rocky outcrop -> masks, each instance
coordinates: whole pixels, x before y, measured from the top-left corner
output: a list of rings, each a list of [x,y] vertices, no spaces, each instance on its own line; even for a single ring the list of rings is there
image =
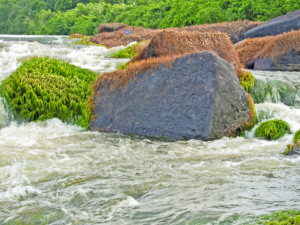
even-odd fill
[[[98,78],[94,86],[95,119],[90,123],[90,129],[108,132],[114,132],[133,133],[142,135],[161,136],[176,138],[194,138],[204,140],[211,140],[230,135],[241,130],[244,124],[248,123],[250,119],[249,100],[230,64],[225,61],[214,53],[206,52],[194,53],[180,57],[151,58],[131,64],[126,70],[120,70],[104,74]]]
[[[147,29],[139,27],[135,27],[127,26],[127,27],[119,29],[119,30],[112,32],[108,32],[102,33],[95,35],[90,38],[90,41],[96,44],[102,44],[108,47],[114,47],[123,45],[124,46],[136,41],[137,42],[141,41],[146,40],[150,41],[153,36],[154,35],[158,32],[162,31],[161,30],[157,30]]]
[[[242,69],[237,52],[236,52],[232,43],[228,35],[223,33],[202,33],[195,31],[187,32],[189,31],[183,31],[165,30],[156,34],[145,48],[144,47],[137,56],[133,58],[133,61],[143,60],[148,58],[169,56],[180,55],[184,55],[196,52],[203,51],[212,51],[231,64],[236,71],[239,76],[240,70]]]
[[[113,47],[123,45],[127,45],[132,42],[137,41],[141,41],[145,40],[150,41],[154,35],[161,31],[161,29],[157,29],[153,30],[148,28],[146,30],[145,28],[128,26],[125,24],[101,24],[98,29],[98,34],[93,36],[91,39],[91,41],[97,44],[102,44],[108,47]],[[235,43],[243,39],[244,39],[244,33],[248,30],[261,24],[261,22],[255,22],[246,20],[244,21],[239,21],[227,23],[223,23],[209,24],[190,26],[181,28],[169,28],[165,30],[170,31],[196,31],[204,33],[223,33],[228,34],[232,42]]]
[[[73,33],[75,34],[71,34],[69,37],[69,39],[75,39],[84,38],[84,35],[77,33]]]
[[[260,38],[250,39],[245,40],[235,46],[240,58],[241,62],[244,63],[247,68],[258,70],[269,70],[292,71],[300,71],[300,30],[298,31],[292,31],[288,33],[282,34],[276,36]]]
[[[245,33],[245,38],[254,38],[259,37],[272,36],[280,34],[294,30],[299,30],[300,28],[300,10],[298,10],[288,14],[274,18],[250,30]]]
[[[113,32],[118,30],[122,28],[128,27],[128,25],[123,23],[107,23],[105,24],[100,24],[98,27],[97,34],[108,32]]]

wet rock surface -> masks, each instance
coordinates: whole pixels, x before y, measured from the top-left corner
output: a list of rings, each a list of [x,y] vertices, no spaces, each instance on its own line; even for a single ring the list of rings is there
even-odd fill
[[[90,130],[97,130],[107,132],[117,132],[156,136],[163,136],[175,138],[193,138],[205,140],[210,140],[215,139],[232,134],[241,128],[243,124],[249,121],[249,114],[250,110],[248,97],[240,84],[235,72],[229,64],[214,53],[210,52],[195,53],[176,59],[170,69],[163,64],[154,69],[149,69],[142,73],[138,73],[135,79],[131,79],[124,88],[114,87],[113,83],[108,84],[103,81],[95,91],[96,93],[94,98],[95,108],[95,119],[90,126]]]
[[[260,37],[271,36],[280,34],[294,30],[299,30],[300,28],[300,10],[298,10],[288,14],[274,18],[261,25],[258,26],[250,30],[245,33],[245,38],[251,38]]]

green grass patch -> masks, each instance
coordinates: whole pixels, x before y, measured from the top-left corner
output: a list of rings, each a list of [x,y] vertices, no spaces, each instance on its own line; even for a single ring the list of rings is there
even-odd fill
[[[269,225],[300,225],[300,211],[292,210],[290,211],[282,211],[276,212],[270,215],[265,215],[262,219],[258,221],[258,224]]]
[[[90,70],[80,68],[65,62],[60,61],[56,59],[34,57],[29,60],[24,62],[19,68],[3,81],[0,87],[0,93],[5,99],[6,107],[10,107],[13,117],[18,121],[39,121],[54,118],[58,118],[65,122],[79,125],[85,128],[88,128],[92,115],[92,105],[90,97],[92,92],[92,84],[98,75]]]
[[[300,141],[300,130],[298,130],[295,134],[293,140],[294,145],[295,144],[299,141]]]
[[[88,45],[99,46],[106,47],[105,45],[101,44],[97,44],[90,41],[90,37],[88,36],[84,36],[82,39],[74,43],[71,43],[71,45]]]
[[[280,138],[286,134],[286,133],[290,133],[290,128],[288,123],[282,120],[276,119],[272,120],[271,120],[263,122],[259,125],[255,132],[255,136],[263,138],[267,140],[275,140]]]
[[[240,78],[240,83],[246,92],[251,94],[252,92],[255,81],[255,78],[251,72],[243,70],[243,71]]]
[[[112,54],[111,57],[114,58],[133,58],[137,53],[137,51],[140,45],[140,43],[136,43],[136,44],[131,45],[125,48],[126,49],[121,49],[121,50],[117,52]]]

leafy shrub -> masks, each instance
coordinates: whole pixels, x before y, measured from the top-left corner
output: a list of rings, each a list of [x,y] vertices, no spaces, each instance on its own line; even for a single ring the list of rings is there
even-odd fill
[[[66,122],[74,123],[83,127],[88,128],[92,116],[91,101],[90,97],[92,92],[92,82],[96,79],[97,74],[86,69],[82,69],[71,64],[47,57],[43,58],[34,57],[29,60],[24,62],[19,68],[3,81],[0,87],[0,93],[6,101],[7,105],[11,110],[13,115],[17,120],[26,121],[36,121],[50,119],[56,117]]]
[[[277,119],[273,119],[275,120],[271,120],[263,122],[262,122],[256,130],[255,132],[255,136],[264,138],[267,140],[275,140],[280,138],[285,135],[285,133],[290,132],[290,128],[287,122]]]

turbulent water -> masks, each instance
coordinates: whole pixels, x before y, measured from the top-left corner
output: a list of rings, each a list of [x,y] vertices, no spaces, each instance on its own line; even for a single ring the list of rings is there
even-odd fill
[[[151,139],[146,137],[90,132],[76,126],[66,124],[57,119],[48,120],[43,122],[18,124],[9,120],[9,113],[0,105],[0,224],[161,224],[255,224],[260,215],[279,210],[300,209],[300,156],[283,156],[281,153],[292,140],[293,134],[287,135],[277,141],[265,141],[254,138],[254,129],[246,134],[245,138],[240,137],[235,139],[225,138],[219,140],[206,142],[195,140],[179,141],[167,139]],[[110,54],[120,48],[108,49],[102,47],[69,45],[71,41],[62,36],[4,36],[0,37],[0,81],[4,79],[25,60],[33,56],[48,56],[66,61],[78,66],[100,72],[112,70],[125,61],[108,58]],[[300,109],[280,103],[265,102],[256,105],[260,121],[272,118],[285,119],[290,125],[293,133],[300,129]],[[293,73],[295,84],[300,82],[300,73]],[[258,72],[258,76],[270,76],[271,72]],[[283,80],[289,73],[280,73]]]

